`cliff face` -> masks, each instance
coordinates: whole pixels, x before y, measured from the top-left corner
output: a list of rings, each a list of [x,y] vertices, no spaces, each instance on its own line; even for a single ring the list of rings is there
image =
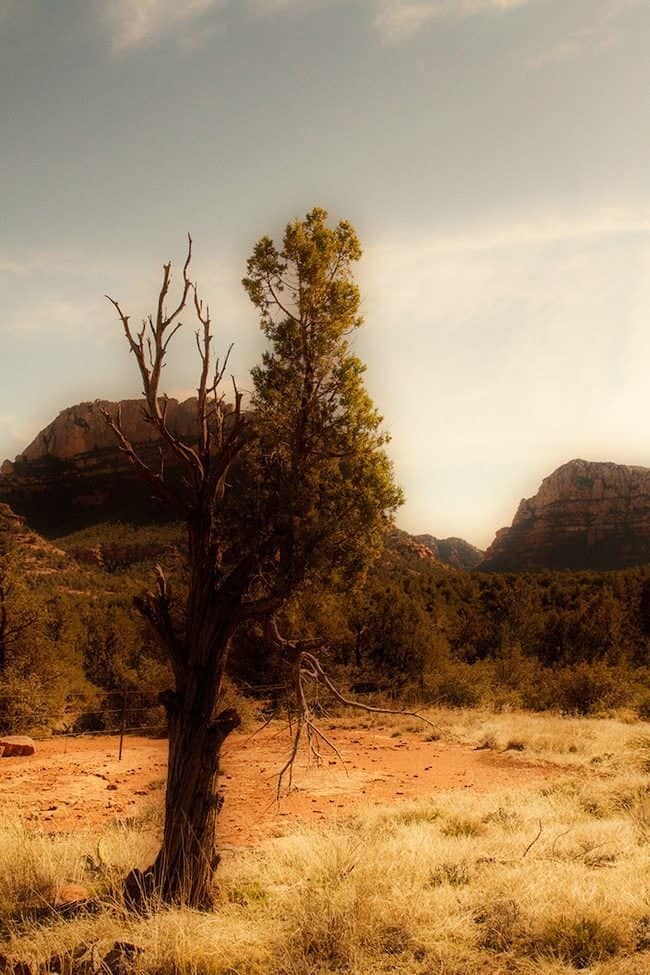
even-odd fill
[[[547,568],[605,570],[650,563],[650,469],[580,460],[573,460],[559,468],[543,481],[538,493],[532,498],[522,500],[511,527],[499,530],[479,569],[495,571],[521,571]]]
[[[151,498],[151,494],[120,451],[115,436],[93,403],[82,403],[62,411],[13,462],[5,461],[0,469],[0,502],[10,505],[14,512],[26,518],[31,527],[50,537],[79,529],[100,521],[118,521],[148,522],[169,519],[164,506]],[[159,463],[159,442],[153,427],[144,420],[142,399],[121,401],[122,424],[128,436],[144,458],[156,468]],[[183,402],[169,399],[168,425],[172,432],[191,438],[196,403],[192,398]],[[98,405],[116,413],[118,404],[102,400]]]
[[[15,463],[37,463],[49,460],[60,461],[76,461],[85,454],[116,451],[116,438],[101,414],[100,409],[105,408],[116,414],[118,404],[100,400],[97,404],[86,402],[63,410],[34,440],[17,459]],[[142,444],[158,442],[158,438],[153,426],[144,420],[143,400],[125,400],[120,403],[122,424],[132,442]],[[167,413],[168,425],[172,432],[187,436],[195,429],[196,402],[193,398],[181,403],[170,398]]]

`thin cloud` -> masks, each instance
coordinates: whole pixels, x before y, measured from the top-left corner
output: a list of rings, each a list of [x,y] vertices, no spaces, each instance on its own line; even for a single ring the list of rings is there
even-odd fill
[[[249,0],[245,5],[239,0],[96,0],[97,8],[110,35],[113,49],[118,52],[145,47],[173,31],[181,47],[192,50],[201,44],[202,40],[213,35],[222,24],[208,21],[209,15],[218,12],[235,11],[258,15],[274,15],[310,9],[330,0]]]
[[[405,40],[415,35],[428,24],[435,20],[463,19],[475,16],[504,13],[525,6],[535,0],[422,0],[422,2],[410,2],[410,0],[392,0],[384,5],[373,21],[374,27],[386,42],[396,42]]]
[[[398,2],[390,5],[380,12],[374,20],[374,26],[384,40],[391,42],[402,41],[416,34],[428,23],[439,15],[438,5],[425,2]]]
[[[0,274],[10,274],[14,275],[23,273],[25,269],[25,266],[11,259],[5,259],[0,256]]]
[[[215,22],[208,23],[209,14],[235,12],[269,16],[310,11],[320,7],[341,5],[344,0],[249,0],[245,5],[233,0],[113,0],[95,0],[97,9],[110,36],[113,49],[118,52],[144,47],[174,31],[181,46],[195,47],[201,40],[196,31],[215,33]],[[434,20],[457,20],[476,16],[505,13],[539,0],[348,0],[376,12],[371,25],[387,43],[409,39]]]
[[[590,10],[590,20],[580,27],[557,39],[545,47],[541,47],[528,56],[525,61],[525,67],[534,70],[543,68],[547,65],[569,60],[587,53],[597,53],[613,46],[620,38],[620,22],[625,15],[641,5],[642,0],[602,0],[601,4],[595,4]]]
[[[650,211],[612,207],[604,207],[587,214],[570,216],[556,215],[532,215],[529,219],[465,228],[456,233],[436,234],[418,240],[416,248],[430,253],[454,252],[489,251],[501,249],[541,246],[549,244],[599,238],[650,235]],[[380,248],[396,246],[376,241]]]
[[[144,46],[173,29],[192,24],[212,10],[222,8],[225,0],[185,0],[181,3],[177,0],[103,0],[99,8],[105,23],[111,35],[113,50],[120,51],[138,48]]]

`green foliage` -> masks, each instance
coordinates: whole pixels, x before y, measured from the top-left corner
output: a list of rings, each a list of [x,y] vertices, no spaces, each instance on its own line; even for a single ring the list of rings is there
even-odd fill
[[[341,221],[333,230],[327,226],[327,212],[317,208],[287,226],[280,249],[266,236],[255,246],[243,284],[260,314],[260,325],[270,344],[260,366],[253,370],[254,461],[259,473],[258,485],[263,507],[262,525],[272,525],[282,539],[279,569],[290,589],[309,577],[329,580],[332,584],[357,575],[364,567],[371,552],[377,552],[385,530],[403,497],[394,484],[391,465],[383,448],[388,438],[363,383],[364,366],[349,345],[349,336],[361,325],[359,288],[353,280],[352,265],[362,257],[359,241],[349,222]]]
[[[71,612],[67,600],[58,598],[48,584],[49,576],[25,575],[25,565],[32,539],[26,532],[13,537],[11,544],[4,543],[1,557],[0,572],[2,576],[0,615],[4,621],[2,663],[0,667],[0,731],[30,730],[49,727],[63,716],[70,694],[83,694],[87,689],[80,650],[81,629],[77,616]]]

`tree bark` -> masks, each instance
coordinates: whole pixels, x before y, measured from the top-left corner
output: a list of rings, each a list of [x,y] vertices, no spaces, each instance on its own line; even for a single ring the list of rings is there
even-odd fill
[[[222,627],[206,644],[206,628],[199,626],[196,630],[199,643],[187,648],[189,663],[184,675],[177,675],[176,688],[160,695],[168,716],[169,749],[163,838],[159,853],[152,867],[143,874],[136,871],[127,878],[125,893],[127,900],[136,906],[145,905],[152,895],[166,904],[185,904],[197,909],[208,909],[212,906],[214,877],[219,861],[217,850],[217,818],[224,799],[217,793],[221,750],[226,737],[240,724],[240,717],[233,708],[218,711],[223,685],[223,671],[229,648],[232,626]]]
[[[169,732],[169,762],[165,806],[165,824],[161,848],[153,867],[156,893],[167,903],[183,903],[206,909],[212,905],[214,874],[219,862],[216,846],[217,816],[223,801],[217,792],[221,748],[228,734],[241,723],[239,716],[232,708],[224,711],[208,723],[202,715],[201,698],[205,696],[196,684],[197,693],[191,695],[176,714],[170,709]]]

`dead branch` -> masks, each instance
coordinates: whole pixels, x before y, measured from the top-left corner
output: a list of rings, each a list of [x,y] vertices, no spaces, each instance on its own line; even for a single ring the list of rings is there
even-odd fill
[[[198,491],[209,480],[211,486],[220,485],[242,445],[242,431],[245,424],[241,408],[242,398],[233,380],[235,396],[234,406],[228,406],[217,390],[223,379],[230,351],[210,380],[212,335],[210,310],[199,297],[196,284],[191,281],[189,271],[192,255],[192,238],[188,233],[188,249],[182,272],[182,287],[178,302],[170,314],[165,309],[171,283],[171,262],[164,264],[162,282],[157,301],[155,316],[149,315],[138,332],[130,325],[130,316],[125,313],[116,299],[106,296],[116,311],[129,346],[136,359],[143,386],[147,420],[157,428],[162,442],[178,459],[186,470],[188,483]],[[182,324],[179,317],[186,307],[191,293],[193,297],[193,309],[200,325],[195,334],[201,365],[197,394],[198,426],[198,442],[195,446],[172,433],[167,422],[168,400],[160,391],[160,381],[170,343]],[[142,460],[122,427],[121,418],[108,415],[108,411],[102,410],[105,419],[116,435],[120,448],[161,498],[176,508],[183,507],[183,502],[165,481],[164,472],[156,473]],[[228,437],[223,439],[224,416],[233,414]],[[212,449],[212,433],[216,433],[216,451]]]
[[[370,705],[347,697],[336,686],[312,651],[316,645],[323,646],[318,640],[288,640],[280,634],[276,620],[272,618],[267,621],[267,635],[279,648],[291,665],[291,683],[296,698],[297,714],[296,730],[293,736],[291,752],[278,777],[277,794],[279,799],[284,779],[288,777],[289,787],[292,781],[293,771],[303,733],[307,740],[309,755],[319,762],[322,758],[317,744],[321,742],[328,747],[347,770],[345,761],[340,751],[318,726],[309,704],[307,686],[324,687],[340,704],[373,714],[389,714],[415,718],[434,728],[434,723],[418,712]]]
[[[539,828],[538,832],[532,841],[528,845],[524,851],[522,855],[522,859],[525,858],[530,851],[540,838],[543,832],[543,827],[541,819],[538,822]]]

